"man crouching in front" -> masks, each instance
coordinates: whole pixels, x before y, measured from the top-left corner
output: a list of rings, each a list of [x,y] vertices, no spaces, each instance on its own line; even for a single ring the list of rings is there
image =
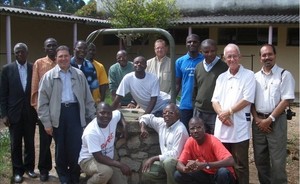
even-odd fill
[[[120,123],[123,125],[123,134],[126,139],[127,135],[126,123],[124,118],[122,114],[119,110],[112,110],[111,106],[103,102],[100,102],[97,107],[97,118],[91,121],[85,129],[82,138],[82,147],[80,153],[79,160],[79,164],[82,170],[88,176],[92,176],[88,179],[87,184],[104,184],[108,183],[114,184],[118,184],[122,183],[127,184],[127,180],[126,176],[131,175],[131,169],[125,164],[113,159],[114,155],[114,144],[116,136],[116,132],[117,124]]]

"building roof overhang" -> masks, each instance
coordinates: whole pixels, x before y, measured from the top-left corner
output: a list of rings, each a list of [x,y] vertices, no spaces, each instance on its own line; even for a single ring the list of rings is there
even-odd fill
[[[254,24],[259,24],[263,25],[270,24],[299,24],[299,14],[290,14],[292,15],[286,14],[287,15],[281,14],[275,15],[214,15],[192,16],[185,16],[176,21],[172,21],[174,26],[183,25],[218,25],[225,24],[229,25]],[[58,21],[62,21],[79,22],[87,24],[97,25],[101,25],[107,27],[111,26],[109,21],[101,19],[89,17],[83,17],[64,13],[48,12],[33,10],[19,8],[6,6],[0,6],[0,15],[13,15],[20,16],[24,17],[24,16],[42,19],[49,19]]]
[[[94,25],[110,26],[110,24],[108,20],[99,19],[95,18],[87,17],[83,17],[70,14],[62,13],[38,11],[34,10],[25,9],[13,7],[4,6],[0,6],[0,14],[3,15],[8,15],[12,16],[12,15],[25,17],[23,16],[25,16],[33,18],[56,20],[62,21],[77,22]]]
[[[195,24],[199,25],[226,24],[299,24],[299,14],[297,15],[231,15],[213,16],[215,15],[209,16],[185,17],[183,17],[178,20],[173,22],[175,26],[176,25],[195,25]]]

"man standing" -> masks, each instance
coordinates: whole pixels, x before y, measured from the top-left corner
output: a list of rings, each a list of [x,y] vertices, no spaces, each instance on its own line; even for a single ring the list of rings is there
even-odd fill
[[[80,40],[75,43],[74,53],[74,57],[71,58],[71,66],[72,66],[81,70],[84,74],[88,83],[95,103],[100,101],[100,99],[99,82],[97,78],[97,73],[95,68],[93,64],[89,60],[85,59],[85,58],[87,54],[87,44],[85,41],[81,40]]]
[[[241,54],[238,46],[234,44],[228,44],[224,49],[224,57],[229,69],[218,77],[212,99],[213,108],[217,114],[218,118],[216,119],[214,135],[218,138],[231,153],[236,163],[235,170],[239,184],[249,184],[249,171],[248,154],[250,134],[250,125],[251,121],[250,110],[251,105],[254,101],[255,91],[255,82],[254,73],[240,65]]]
[[[0,112],[1,120],[9,129],[11,145],[11,158],[13,170],[13,181],[20,184],[23,180],[24,171],[30,178],[36,178],[37,174],[34,172],[35,162],[35,156],[34,139],[37,116],[36,112],[30,104],[31,81],[32,75],[32,64],[27,62],[28,50],[27,44],[22,43],[17,43],[14,47],[14,52],[16,59],[16,61],[4,66],[1,73],[0,100]],[[24,155],[23,151],[22,138],[24,141]]]
[[[181,57],[176,60],[176,97],[179,93],[181,89],[181,91],[180,110],[181,123],[182,121],[188,130],[188,123],[191,118],[192,118],[193,114],[192,93],[194,82],[194,73],[196,65],[204,59],[203,55],[199,53],[200,40],[198,35],[194,34],[192,34],[186,37],[186,47],[188,51],[189,52],[185,55]]]
[[[109,69],[109,89],[111,93],[112,99],[115,99],[116,95],[116,92],[119,86],[119,85],[126,74],[127,74],[134,71],[133,64],[133,63],[127,60],[127,52],[124,50],[119,50],[116,55],[116,57],[117,63],[113,64]],[[127,94],[121,101],[121,106],[126,106],[131,102],[132,98],[133,97],[129,94]]]
[[[234,159],[230,153],[215,136],[205,133],[205,128],[204,123],[202,119],[198,117],[193,117],[189,123],[189,129],[191,136],[187,141],[181,154],[177,164],[177,170],[174,175],[176,181],[181,184],[197,184],[201,183],[212,184],[235,184],[236,182],[234,170],[232,166],[234,165]]]
[[[287,151],[287,122],[285,110],[289,105],[289,104],[295,97],[294,93],[295,87],[295,82],[293,77],[290,72],[279,67],[276,63],[276,51],[274,45],[266,44],[261,47],[259,54],[260,54],[260,61],[262,65],[262,69],[255,74],[256,82],[256,90],[255,103],[252,107],[253,123],[252,122],[253,143],[255,164],[258,171],[258,176],[260,183],[273,184],[278,183],[283,184],[287,183],[286,163]]]
[[[116,109],[118,106],[121,100],[126,94],[130,93],[135,101],[131,102],[133,106],[138,105],[145,111],[145,114],[149,114],[151,113],[157,116],[157,117],[162,116],[162,112],[170,100],[170,96],[164,92],[160,92],[158,79],[155,75],[145,72],[146,64],[146,59],[142,56],[137,56],[133,62],[135,71],[128,74],[124,77],[119,86],[116,92],[116,97],[113,102],[112,107]]]
[[[78,161],[83,172],[85,172],[88,176],[92,176],[88,179],[87,184],[105,184],[109,182],[111,184],[127,184],[127,178],[124,176],[131,176],[131,169],[125,164],[114,159],[114,145],[116,137],[116,133],[117,125],[119,124],[124,127],[122,133],[127,140],[127,132],[126,123],[121,112],[117,110],[113,111],[113,110],[107,103],[101,102],[97,108],[97,118],[91,121],[84,131],[82,138],[82,147],[80,152],[80,156]]]
[[[201,50],[204,56],[204,60],[198,64],[195,69],[194,82],[193,93],[194,115],[195,116],[199,117],[204,120],[204,122],[206,133],[214,134],[214,132],[216,117],[217,116],[212,106],[211,100],[212,96],[214,90],[217,77],[228,69],[228,67],[225,62],[222,61],[217,55],[217,46],[215,41],[211,39],[207,39],[201,42]]]
[[[105,96],[108,86],[108,79],[106,71],[104,66],[99,62],[95,60],[96,52],[96,46],[92,43],[91,42],[88,46],[88,49],[86,59],[90,61],[93,65],[95,69],[97,74],[97,78],[99,85],[100,98],[95,101],[98,103],[105,100]]]
[[[183,148],[185,143],[189,136],[187,131],[183,123],[179,121],[180,116],[179,110],[175,104],[171,103],[163,110],[163,118],[159,117],[156,117],[152,114],[147,114],[140,117],[139,121],[141,128],[141,137],[146,138],[149,134],[147,130],[146,131],[146,126],[153,128],[157,132],[159,136],[159,142],[161,154],[152,157],[146,160],[143,165],[142,170],[145,181],[172,184],[176,183],[173,176],[178,158]]]
[[[44,48],[47,55],[46,56],[35,61],[32,72],[31,96],[31,105],[37,110],[38,97],[38,93],[39,83],[43,75],[48,71],[53,68],[56,64],[55,58],[56,54],[57,42],[54,38],[49,38],[45,40],[44,44]],[[43,182],[48,180],[49,172],[52,168],[52,162],[50,146],[51,145],[52,137],[46,133],[43,124],[39,121],[38,120],[39,132],[40,144],[39,157],[38,168],[40,172],[40,180]]]
[[[45,74],[41,80],[38,95],[38,115],[45,128],[45,131],[55,139],[55,153],[56,169],[61,183],[79,183],[80,169],[78,163],[78,159],[81,146],[81,137],[83,132],[83,128],[87,125],[87,123],[95,117],[95,110],[94,103],[87,80],[81,70],[71,67],[70,62],[70,54],[68,46],[61,46],[57,48],[56,60],[58,64]]]
[[[155,57],[148,60],[147,61],[147,66],[146,71],[155,75],[159,78],[160,90],[166,93],[170,94],[171,90],[171,60],[170,58],[166,56],[168,49],[168,47],[165,40],[161,39],[157,39],[159,40],[156,40],[154,46],[154,50],[156,55]]]

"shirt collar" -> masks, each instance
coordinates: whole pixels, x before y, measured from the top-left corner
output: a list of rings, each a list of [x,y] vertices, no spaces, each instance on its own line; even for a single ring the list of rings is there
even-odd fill
[[[213,66],[217,63],[220,58],[217,56],[216,56],[214,60],[212,60],[214,61],[208,64],[204,58],[203,63],[207,66]]]
[[[174,126],[175,128],[180,121],[180,119],[178,120],[169,127],[167,127],[167,130],[170,131],[173,129],[174,129]]]
[[[271,74],[272,74],[276,72],[278,68],[279,68],[277,64],[275,64],[271,69],[270,75]],[[263,66],[260,71],[262,72],[260,73],[267,75],[267,73],[263,70]]]
[[[26,67],[24,68],[27,69],[27,61],[22,65],[20,64],[16,59],[16,62],[19,69],[21,66],[22,66]]]
[[[227,77],[228,79],[233,78],[240,78],[242,71],[243,69],[244,71],[244,68],[240,63],[239,67],[240,65],[238,72],[234,75],[233,76],[230,72],[230,70],[228,67],[227,73]]]

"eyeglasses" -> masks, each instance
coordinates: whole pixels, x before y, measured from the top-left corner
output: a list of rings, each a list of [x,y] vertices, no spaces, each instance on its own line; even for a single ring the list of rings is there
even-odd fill
[[[224,56],[225,59],[235,59],[239,58],[239,55],[227,55],[229,56]]]

